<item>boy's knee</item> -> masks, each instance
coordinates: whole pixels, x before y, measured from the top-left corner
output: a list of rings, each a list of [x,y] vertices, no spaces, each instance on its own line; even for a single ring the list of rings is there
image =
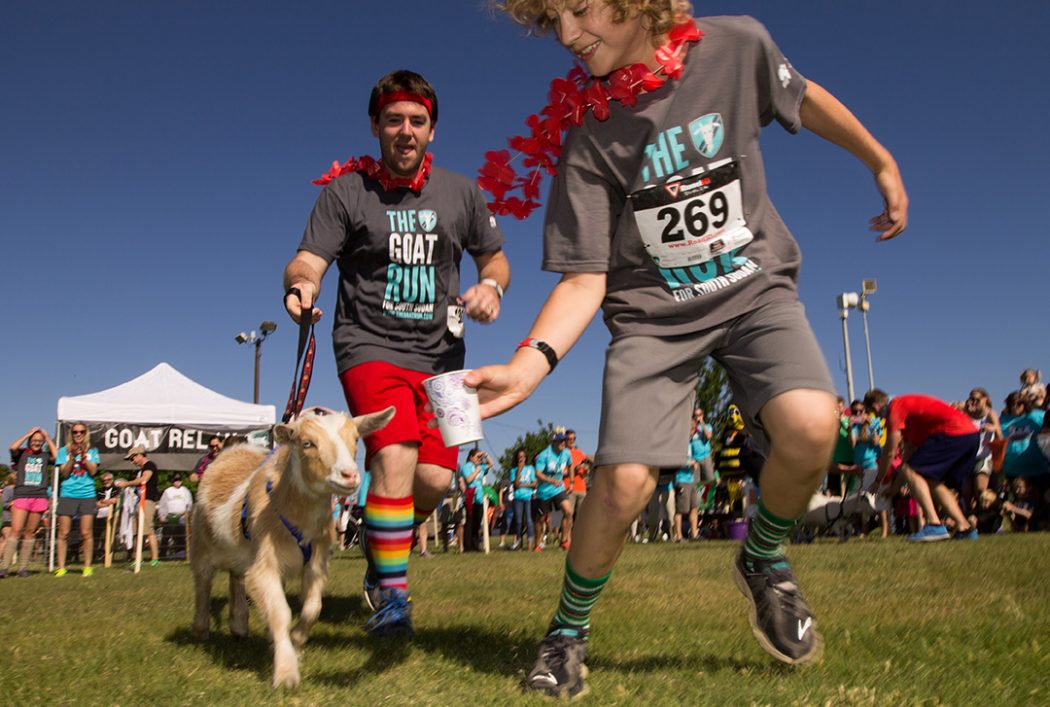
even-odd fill
[[[811,407],[795,410],[784,419],[779,420],[775,426],[771,426],[771,445],[775,453],[795,464],[816,468],[823,472],[831,457],[839,432],[839,422],[832,408],[823,406]]]
[[[605,512],[613,515],[633,518],[645,506],[655,487],[655,479],[648,467],[635,464],[615,465],[603,469],[601,484],[596,476],[595,482],[599,489],[598,498],[600,498]]]

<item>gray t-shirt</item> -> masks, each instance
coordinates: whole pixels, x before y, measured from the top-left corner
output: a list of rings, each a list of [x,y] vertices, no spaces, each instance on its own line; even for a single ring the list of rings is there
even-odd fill
[[[672,336],[714,327],[771,301],[796,298],[796,281],[801,261],[800,250],[768,197],[759,144],[760,129],[775,119],[791,133],[801,129],[800,109],[806,82],[782,55],[763,26],[751,17],[716,17],[697,20],[705,36],[688,50],[682,77],[640,97],[635,108],[610,101],[610,118],[602,123],[589,114],[582,125],[569,131],[547,207],[543,269],[556,272],[607,272],[607,292],[603,305],[604,319],[614,337],[633,334]]]
[[[410,370],[439,373],[462,368],[465,356],[463,308],[456,302],[460,292],[460,263],[464,250],[474,256],[500,251],[503,237],[478,188],[467,178],[435,166],[420,195],[404,188],[388,193],[377,183],[354,171],[333,181],[320,193],[298,248],[339,264],[340,282],[333,331],[333,343],[339,372],[368,361],[385,361]]]

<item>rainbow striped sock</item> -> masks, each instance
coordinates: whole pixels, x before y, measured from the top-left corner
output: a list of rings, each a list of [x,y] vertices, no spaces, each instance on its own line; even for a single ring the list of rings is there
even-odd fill
[[[574,572],[567,559],[566,564],[564,581],[558,609],[552,621],[549,633],[560,634],[578,635],[587,631],[589,627],[589,616],[603,588],[611,576],[611,571],[602,577],[591,579],[585,578]]]
[[[371,553],[381,589],[398,588],[407,590],[407,571],[412,537],[414,512],[413,499],[409,496],[402,498],[385,498],[368,492],[364,514],[364,521]]]

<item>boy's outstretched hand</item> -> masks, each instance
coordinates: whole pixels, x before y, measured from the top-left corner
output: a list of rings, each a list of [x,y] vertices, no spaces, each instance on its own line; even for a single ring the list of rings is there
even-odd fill
[[[902,233],[907,226],[909,200],[899,171],[895,166],[891,168],[886,168],[875,174],[876,185],[883,197],[885,207],[882,213],[870,220],[870,229],[878,234],[877,242],[894,238]]]

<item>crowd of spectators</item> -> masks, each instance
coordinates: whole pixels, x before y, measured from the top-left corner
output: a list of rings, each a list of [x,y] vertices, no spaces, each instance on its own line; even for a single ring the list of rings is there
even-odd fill
[[[160,472],[142,447],[131,448],[126,458],[139,468],[132,478],[120,479],[99,470],[99,455],[84,424],[70,424],[67,444],[58,449],[44,429],[33,427],[10,445],[11,464],[2,486],[3,517],[0,532],[0,579],[12,572],[26,577],[30,562],[41,557],[50,528],[50,469],[57,466],[60,480],[56,511],[55,576],[65,576],[71,549],[79,558],[83,576],[89,576],[105,550],[102,537],[108,526],[117,548],[130,558],[135,542],[139,504],[145,507],[143,533],[149,548],[149,564],[156,565],[162,555],[185,558],[186,532],[194,495],[180,473],[172,474],[167,488],[160,490]],[[539,552],[548,547],[570,548],[573,519],[588,491],[593,461],[576,445],[576,432],[557,428],[547,447],[530,460],[525,448],[515,450],[501,480],[489,486],[497,475],[493,459],[480,449],[471,450],[456,475],[445,502],[417,529],[417,548],[428,557],[428,536],[461,552],[481,550],[483,535],[499,536],[499,548]],[[969,526],[982,534],[1050,529],[1050,417],[1046,416],[1047,390],[1038,371],[1028,368],[1020,375],[1020,387],[1007,395],[999,412],[985,388],[974,387],[966,398],[950,404],[967,416],[981,439],[972,468],[954,495]],[[748,518],[760,492],[758,482],[763,456],[748,434],[740,412],[731,404],[723,419],[711,424],[699,406],[692,413],[690,442],[682,467],[661,469],[650,503],[632,526],[629,539],[638,542],[675,542],[732,536],[732,526]],[[871,499],[853,506],[863,512],[843,511],[812,528],[800,526],[794,539],[806,541],[823,532],[844,540],[853,535],[920,535],[926,520],[906,481],[900,449],[886,479],[877,480],[877,466],[887,440],[886,401],[872,391],[863,400],[839,401],[840,437],[819,494],[827,499]],[[344,549],[356,543],[364,492],[356,498],[333,498],[333,515]],[[244,440],[215,436],[187,479],[194,486],[223,448]],[[947,517],[947,528],[959,524]]]

